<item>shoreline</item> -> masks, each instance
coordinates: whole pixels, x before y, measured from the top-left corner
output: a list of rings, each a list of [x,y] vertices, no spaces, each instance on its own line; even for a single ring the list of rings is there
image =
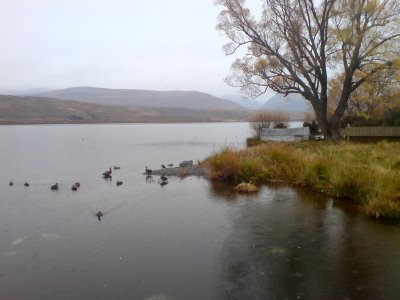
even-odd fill
[[[366,216],[375,218],[400,219],[400,155],[398,151],[400,143],[396,142],[380,142],[375,144],[337,143],[304,142],[280,143],[269,142],[254,147],[237,150],[228,148],[207,158],[205,162],[209,169],[209,177],[212,181],[241,183],[241,182],[261,184],[272,183],[281,183],[308,189],[345,202],[359,205]]]
[[[48,122],[14,123],[11,122],[7,123],[1,123],[0,121],[0,126],[4,126],[37,125],[101,125],[116,124],[120,125],[141,124],[187,124],[200,123],[198,124],[207,123],[248,123],[248,120],[206,120],[202,121],[196,120],[194,121],[165,121],[137,122],[53,122]],[[296,120],[292,122],[297,122]]]
[[[183,167],[177,167],[165,168],[154,170],[153,169],[151,174],[141,173],[144,175],[161,175],[177,177],[183,178],[184,177],[193,176],[202,177],[206,179],[209,179],[207,167],[202,164],[195,164],[195,165]]]

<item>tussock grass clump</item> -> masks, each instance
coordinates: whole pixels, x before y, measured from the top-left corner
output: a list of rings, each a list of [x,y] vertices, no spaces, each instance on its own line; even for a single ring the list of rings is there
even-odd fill
[[[215,154],[210,158],[209,158],[207,162],[210,168],[209,178],[219,181],[233,181],[238,177],[239,173],[239,162],[237,152],[229,148],[225,148],[219,153]]]
[[[250,193],[257,192],[258,190],[258,189],[254,184],[250,183],[242,182],[235,187],[235,191],[239,192],[240,193]]]
[[[307,164],[302,181],[303,185],[312,186],[316,190],[321,192],[328,191],[332,191],[332,186],[330,183],[330,179],[332,175],[332,165],[331,161],[326,158],[318,157],[313,159],[311,158],[309,163]]]
[[[256,179],[257,176],[261,175],[262,169],[261,164],[259,161],[249,158],[251,159],[240,159],[239,164],[239,174],[238,179],[247,182],[249,182]]]
[[[363,210],[366,215],[377,218],[381,217],[395,219],[400,219],[400,193],[391,189],[386,190],[382,190],[374,195],[373,194],[364,206],[363,205]]]
[[[304,158],[299,151],[293,151],[293,149],[286,148],[285,144],[281,143],[270,143],[268,148],[263,145],[255,149],[255,155],[260,158],[263,163],[264,173],[264,180],[283,180],[291,182],[297,182],[301,179],[303,171],[305,167],[305,163]]]
[[[374,183],[374,174],[370,173],[370,169],[360,166],[355,167],[347,164],[342,166],[335,165],[335,172],[333,172],[330,178],[330,181],[332,185],[332,192],[335,197],[349,199],[361,203],[367,200],[368,196],[373,191]]]
[[[395,170],[396,170],[400,171],[400,161],[396,161],[398,162],[394,162],[393,166],[392,164],[392,169]]]
[[[249,147],[256,146],[261,144],[260,138],[258,137],[251,137],[246,139],[246,143],[247,147]]]
[[[209,167],[209,177],[214,180],[221,181],[225,181],[238,182],[243,181],[248,182],[253,179],[257,179],[258,177],[262,177],[262,165],[259,159],[258,159],[251,154],[246,151],[237,151],[229,148],[225,148],[221,152],[214,155],[206,161]]]
[[[399,174],[393,174],[393,172],[389,172],[386,170],[377,170],[376,175],[379,179],[375,185],[372,193],[368,197],[367,201],[363,206],[363,210],[366,215],[377,218],[382,217],[389,218],[400,219],[400,179]]]
[[[277,180],[308,187],[331,196],[362,205],[362,210],[369,216],[391,218],[400,218],[400,143],[394,143],[382,142],[375,144],[331,143],[306,142],[294,143],[277,143],[271,142],[241,150],[225,149],[215,154],[206,160],[212,180],[240,182],[265,182]]]

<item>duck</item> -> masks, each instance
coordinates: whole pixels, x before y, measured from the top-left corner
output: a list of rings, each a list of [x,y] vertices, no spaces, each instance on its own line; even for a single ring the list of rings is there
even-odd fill
[[[73,191],[77,191],[78,189],[79,188],[75,185],[72,185],[71,190]]]
[[[153,171],[152,170],[147,168],[147,165],[145,168],[145,173],[149,175],[152,174]]]
[[[112,171],[111,166],[108,171],[106,171],[102,174],[104,178],[111,178],[112,176],[111,177]]]
[[[58,190],[59,186],[58,188],[58,183],[55,183],[55,184],[51,186],[51,190]]]
[[[117,181],[116,184],[118,186],[122,185],[124,183],[121,181]]]
[[[9,184],[9,186],[13,186],[14,185],[13,181],[10,181]]]
[[[104,214],[100,211],[99,211],[94,215],[97,216],[98,220],[101,221],[101,218]]]
[[[25,181],[24,185],[25,187],[29,187],[29,183]]]
[[[167,181],[168,179],[168,178],[165,174],[161,174],[160,179],[163,181]]]
[[[166,167],[163,163],[161,166],[163,169],[166,168]]]

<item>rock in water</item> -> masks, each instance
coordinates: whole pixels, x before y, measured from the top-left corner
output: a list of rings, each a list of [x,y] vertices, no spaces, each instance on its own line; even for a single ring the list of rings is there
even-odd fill
[[[192,160],[188,160],[186,161],[182,161],[179,165],[179,167],[184,167],[193,166],[193,162]]]
[[[258,190],[258,189],[254,184],[250,183],[247,183],[243,182],[241,183],[235,187],[235,191],[236,191],[240,193],[250,193],[257,192]]]

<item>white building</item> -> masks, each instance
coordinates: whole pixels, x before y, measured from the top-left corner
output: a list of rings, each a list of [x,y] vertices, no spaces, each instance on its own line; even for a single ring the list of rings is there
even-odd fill
[[[278,128],[264,128],[262,131],[261,137],[261,141],[297,141],[308,140],[309,138],[310,132],[309,127],[300,127],[298,128],[288,128],[284,129]]]

